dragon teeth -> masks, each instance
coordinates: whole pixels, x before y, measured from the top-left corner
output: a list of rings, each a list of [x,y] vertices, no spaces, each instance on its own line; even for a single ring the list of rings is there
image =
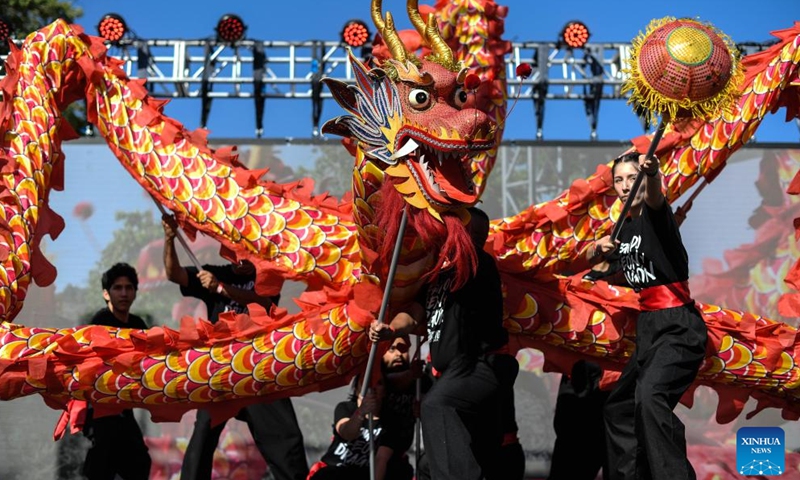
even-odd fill
[[[442,191],[436,180],[433,171],[430,166],[424,153],[419,157],[419,163],[423,168],[427,180],[432,189],[441,195]]]
[[[390,157],[391,160],[408,155],[419,147],[419,146],[413,139],[409,139],[405,144]]]

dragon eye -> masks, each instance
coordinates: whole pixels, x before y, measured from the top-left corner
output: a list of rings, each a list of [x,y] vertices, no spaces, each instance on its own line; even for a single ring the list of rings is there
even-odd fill
[[[431,98],[430,94],[426,90],[420,89],[414,89],[409,92],[408,100],[412,107],[416,109],[421,110],[427,108],[431,103]]]
[[[459,87],[455,92],[454,97],[454,102],[456,106],[460,108],[464,106],[468,99],[468,93],[463,87]]]

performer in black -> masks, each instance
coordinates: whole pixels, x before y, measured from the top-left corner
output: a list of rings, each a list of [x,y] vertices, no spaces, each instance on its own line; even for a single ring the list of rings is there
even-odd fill
[[[491,356],[492,366],[500,382],[498,403],[500,411],[500,415],[502,438],[499,455],[494,462],[486,476],[486,480],[523,480],[526,469],[525,453],[518,437],[518,425],[516,421],[516,417],[514,385],[519,372],[519,364],[515,356],[510,355],[507,350],[501,349]]]
[[[485,480],[524,480],[526,469],[526,463],[525,454],[518,437],[518,426],[515,413],[514,386],[519,370],[519,365],[515,357],[504,353],[498,353],[491,356],[494,358],[493,367],[500,383],[499,392],[500,425],[503,436],[498,456],[492,459],[485,472]],[[416,480],[431,480],[429,456],[423,453],[417,460]],[[602,415],[597,417],[602,424]],[[600,453],[605,457],[605,452]]]
[[[132,409],[128,409],[117,415],[93,418],[93,410],[90,405],[83,432],[92,442],[84,463],[83,473],[90,480],[113,480],[117,474],[125,480],[145,480],[149,478],[151,461],[141,430],[134,417]],[[103,294],[107,307],[97,312],[91,319],[90,324],[121,328],[144,329],[148,328],[143,319],[130,313],[130,308],[135,299],[138,288],[138,278],[136,270],[128,264],[117,263],[104,273],[101,279]]]
[[[580,360],[574,364],[569,376],[563,374],[558,392],[553,423],[556,437],[551,460],[550,470],[547,480],[594,480],[601,470],[606,471],[606,438],[603,409],[610,392],[600,390],[599,385],[602,374],[602,368],[595,363]],[[575,460],[579,453],[580,461]]]
[[[614,189],[623,202],[631,195],[636,195],[629,217],[619,220],[624,222],[617,245],[608,236],[596,241],[595,250],[599,257],[617,251],[621,270],[628,284],[639,291],[641,312],[638,319],[635,350],[605,406],[605,418],[609,466],[608,479],[633,479],[682,480],[697,478],[686,454],[684,426],[672,411],[695,378],[706,351],[707,328],[691,297],[688,286],[688,258],[672,211],[663,194],[658,160],[634,153],[616,159],[612,169]],[[640,169],[647,175],[639,192],[631,192],[631,187]]]
[[[362,398],[356,393],[361,391],[357,382],[347,401],[342,402],[336,405],[333,428],[333,441],[321,461],[314,465],[309,480],[368,480],[370,476],[370,453],[369,438],[373,437],[375,453],[375,480],[412,480],[414,472],[405,454],[413,441],[414,418],[412,410],[416,379],[422,374],[422,369],[413,368],[408,358],[409,340],[407,336],[401,336],[396,338],[383,356],[381,366],[382,377],[377,387]],[[373,429],[369,429],[368,417],[373,414]]]
[[[174,217],[164,216],[161,221],[165,232],[164,263],[168,279],[181,286],[181,294],[201,299],[206,305],[210,322],[217,323],[220,314],[229,311],[245,313],[249,303],[257,303],[268,310],[280,297],[261,297],[255,290],[255,267],[248,261],[221,266],[203,265],[203,269],[199,271],[194,267],[181,267],[174,244],[177,228]],[[302,434],[290,399],[282,399],[268,403],[251,405],[241,410],[235,418],[247,423],[256,445],[268,464],[275,480],[305,480],[308,473]],[[213,455],[224,427],[224,423],[212,427],[211,416],[207,411],[198,410],[194,430],[183,460],[181,478],[185,480],[210,480],[213,466]]]
[[[415,408],[416,398],[416,386],[418,379],[421,383],[420,394],[425,394],[431,387],[430,377],[423,373],[425,364],[421,359],[410,361],[409,350],[411,345],[409,336],[401,335],[394,339],[388,349],[383,355],[381,366],[381,371],[384,382],[384,396],[381,409],[384,426],[391,436],[392,442],[388,443],[396,454],[405,455],[410,448],[414,440],[414,432],[419,414],[419,408]],[[407,460],[403,463],[408,464]]]
[[[499,458],[503,432],[500,402],[501,380],[495,369],[510,356],[502,352],[508,342],[508,335],[503,326],[503,302],[501,281],[494,259],[482,249],[489,232],[489,220],[485,213],[476,208],[469,208],[471,218],[468,228],[478,258],[477,273],[460,289],[452,292],[453,280],[452,272],[442,272],[437,280],[428,286],[422,305],[416,304],[395,316],[389,325],[373,322],[370,331],[370,340],[377,341],[412,332],[422,324],[426,324],[432,365],[438,377],[422,401],[421,410],[424,443],[433,479],[438,480],[477,480],[490,475],[494,468],[493,462]]]

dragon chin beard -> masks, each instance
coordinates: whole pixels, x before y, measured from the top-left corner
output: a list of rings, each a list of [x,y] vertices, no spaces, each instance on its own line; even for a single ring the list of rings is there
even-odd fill
[[[442,223],[432,216],[425,210],[408,206],[399,192],[395,189],[394,184],[398,180],[390,178],[382,184],[380,191],[381,204],[377,211],[375,222],[381,232],[385,232],[384,236],[375,243],[381,246],[378,252],[381,266],[378,271],[387,273],[398,233],[403,209],[408,211],[408,224],[405,237],[418,236],[426,247],[426,251],[433,252],[435,264],[422,278],[428,282],[434,282],[442,271],[455,271],[451,292],[460,289],[477,271],[477,252],[467,228],[455,212],[442,212]]]

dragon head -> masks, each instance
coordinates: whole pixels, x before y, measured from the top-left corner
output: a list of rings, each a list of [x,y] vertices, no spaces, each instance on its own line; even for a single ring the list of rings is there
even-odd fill
[[[494,148],[496,125],[486,113],[476,108],[474,96],[465,87],[467,72],[454,58],[453,53],[442,38],[432,14],[425,23],[419,14],[417,0],[408,0],[407,7],[410,19],[432,53],[422,60],[406,50],[395,29],[391,13],[381,16],[381,1],[373,0],[371,16],[392,55],[377,68],[369,69],[350,53],[349,60],[353,68],[356,84],[350,86],[332,79],[324,79],[335,99],[349,114],[332,119],[323,126],[323,132],[354,138],[366,161],[371,162],[393,179],[395,187],[408,203],[440,219],[443,212],[462,209],[477,202],[481,192],[473,180],[479,169],[475,162],[475,155]]]

